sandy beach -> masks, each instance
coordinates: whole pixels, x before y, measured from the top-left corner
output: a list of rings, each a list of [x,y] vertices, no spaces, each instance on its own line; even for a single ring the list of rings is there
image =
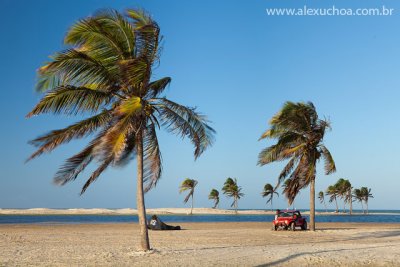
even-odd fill
[[[151,244],[154,250],[145,253],[137,251],[138,237],[138,225],[133,223],[129,224],[88,224],[66,225],[0,225],[0,266],[162,266],[256,266],[260,265],[277,266],[400,266],[400,225],[392,224],[319,223],[317,232],[289,231],[272,231],[270,223],[247,223],[183,223],[183,231],[150,231]]]

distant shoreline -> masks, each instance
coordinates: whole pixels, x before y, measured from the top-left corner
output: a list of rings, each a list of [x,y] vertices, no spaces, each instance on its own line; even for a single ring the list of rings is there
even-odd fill
[[[118,209],[100,209],[102,208],[85,209],[77,208],[65,209],[32,208],[30,209],[0,209],[0,215],[137,215],[137,210],[128,208]],[[185,215],[190,213],[190,208],[150,208],[145,210],[147,214],[177,215]],[[193,215],[223,215],[236,214],[234,210],[203,208],[193,208]],[[276,211],[253,209],[255,210],[238,210],[237,214],[242,215],[274,215]],[[349,215],[349,212],[345,213],[341,212],[337,213],[331,211],[327,212],[316,212],[316,215]],[[392,214],[399,215],[399,213],[385,212],[376,212],[369,212],[376,215],[381,214],[389,215]],[[357,211],[352,213],[354,215],[365,215],[361,212]],[[308,215],[310,211],[305,211],[301,214]]]

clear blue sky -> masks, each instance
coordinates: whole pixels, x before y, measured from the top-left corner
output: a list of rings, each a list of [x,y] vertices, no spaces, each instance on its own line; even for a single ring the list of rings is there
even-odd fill
[[[208,207],[212,204],[206,197],[212,188],[220,189],[226,177],[236,177],[246,196],[239,201],[239,208],[265,208],[265,200],[259,195],[266,182],[274,184],[282,165],[256,166],[258,151],[273,142],[258,142],[259,135],[268,127],[267,122],[281,107],[285,101],[313,101],[320,115],[330,118],[333,130],[326,135],[325,142],[335,158],[338,172],[329,176],[324,176],[320,165],[316,187],[318,192],[342,177],[349,179],[355,187],[370,186],[375,197],[370,202],[370,208],[398,209],[398,191],[400,187],[399,150],[400,84],[400,1],[288,1],[275,0],[239,1],[109,1],[102,0],[72,1],[34,1],[0,0],[2,30],[0,48],[2,52],[0,65],[2,96],[0,108],[3,120],[0,135],[1,154],[0,183],[0,208],[20,208],[43,207],[57,208],[80,207],[95,207],[114,208],[135,207],[136,170],[134,161],[124,169],[109,169],[80,197],[80,189],[90,173],[86,172],[76,181],[63,187],[52,185],[52,177],[65,158],[78,151],[87,140],[74,142],[27,164],[23,161],[35,150],[26,142],[52,129],[64,127],[78,119],[47,115],[28,119],[24,117],[41,97],[34,90],[36,70],[47,60],[47,56],[63,48],[62,40],[68,28],[78,19],[89,15],[99,8],[110,7],[122,11],[130,7],[141,7],[150,12],[158,23],[165,38],[160,67],[155,70],[156,77],[169,76],[173,79],[166,96],[180,103],[197,107],[211,119],[217,132],[215,145],[195,162],[191,143],[165,133],[159,135],[164,162],[164,173],[157,187],[146,195],[147,207],[184,207],[183,196],[178,193],[178,185],[186,176],[197,179],[199,184],[195,194],[195,207]],[[328,7],[333,4],[338,7],[362,8],[387,6],[394,9],[394,16],[382,17],[311,17],[267,16],[265,9],[272,7],[302,7],[305,3],[310,7]],[[305,188],[296,201],[296,208],[308,208],[309,190]],[[275,207],[286,208],[284,197],[280,197],[275,203]],[[221,208],[227,208],[232,201],[221,196]]]

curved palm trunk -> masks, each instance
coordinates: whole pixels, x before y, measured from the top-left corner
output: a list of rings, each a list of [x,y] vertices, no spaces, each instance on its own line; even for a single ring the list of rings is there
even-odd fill
[[[361,199],[361,204],[363,212],[364,215],[365,213],[364,206],[362,201]]]
[[[143,140],[142,133],[139,133],[137,144],[137,204],[138,216],[140,228],[140,235],[141,241],[140,239],[141,248],[144,252],[150,250],[150,246],[147,227],[146,216],[143,185]]]
[[[366,201],[366,214],[369,214],[368,207],[368,201]]]
[[[315,231],[315,179],[314,177],[311,181],[310,186],[310,229],[311,231]]]
[[[327,210],[327,206],[325,200],[323,200],[323,201],[325,208],[326,212],[329,212]]]

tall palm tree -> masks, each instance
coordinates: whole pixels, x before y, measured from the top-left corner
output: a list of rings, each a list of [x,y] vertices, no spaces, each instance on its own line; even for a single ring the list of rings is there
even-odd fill
[[[268,184],[265,184],[263,192],[261,193],[262,195],[262,197],[269,197],[266,203],[271,203],[271,212],[273,209],[273,197],[275,193],[279,198],[279,194],[280,193],[276,192],[276,188],[274,188],[271,184],[267,183]]]
[[[338,189],[334,186],[336,185],[329,185],[326,191],[326,195],[330,196],[329,202],[331,203],[331,202],[335,201],[335,204],[336,208],[335,212],[338,213],[339,211],[337,200],[338,194]]]
[[[320,191],[318,195],[318,197],[320,201],[321,204],[325,204],[324,205],[327,213],[327,208],[324,197],[324,192],[322,191]]]
[[[361,194],[366,205],[366,214],[369,214],[368,207],[368,202],[369,198],[373,198],[373,196],[371,192],[371,188],[368,189],[367,187],[361,187]]]
[[[330,123],[326,120],[319,119],[315,107],[311,102],[305,103],[301,103],[286,102],[280,112],[273,116],[269,123],[271,127],[267,131],[263,133],[260,139],[270,138],[278,140],[276,144],[262,150],[259,154],[258,164],[263,165],[284,160],[290,160],[280,174],[278,178],[278,183],[282,182],[286,177],[290,177],[290,182],[285,193],[291,203],[300,190],[310,185],[310,229],[315,231],[315,189],[316,165],[322,156],[325,163],[325,174],[330,174],[336,171],[335,163],[328,149],[324,146],[323,141],[326,129],[330,129]]]
[[[234,200],[230,206],[235,208],[235,213],[237,213],[238,204],[238,200],[245,195],[241,192],[242,188],[241,187],[237,185],[237,180],[236,178],[232,179],[233,178],[227,178],[222,189],[223,193],[229,197],[233,197]]]
[[[172,80],[168,77],[152,80],[153,68],[159,65],[161,51],[160,42],[162,38],[158,24],[146,13],[140,10],[127,10],[125,15],[113,10],[101,10],[92,16],[78,21],[67,32],[64,42],[68,48],[53,55],[50,62],[39,69],[38,92],[45,92],[44,96],[26,117],[47,113],[71,115],[89,115],[89,117],[62,129],[52,131],[31,141],[38,148],[28,160],[51,151],[60,145],[79,138],[92,137],[92,141],[81,151],[67,160],[54,177],[55,182],[62,185],[74,180],[92,162],[98,162],[99,166],[92,174],[82,188],[82,195],[108,166],[123,166],[136,155],[137,163],[137,205],[140,228],[142,250],[149,250],[150,246],[147,232],[144,193],[156,185],[161,175],[161,156],[156,131],[162,127],[172,133],[190,138],[195,147],[194,157],[198,158],[212,143],[214,131],[208,124],[206,117],[196,112],[194,108],[184,106],[160,96]]]
[[[192,200],[191,205],[191,210],[190,214],[192,214],[194,201],[194,190],[198,183],[198,181],[193,179],[187,178],[182,182],[182,183],[180,186],[180,190],[179,192],[181,193],[185,191],[189,191],[188,195],[185,197],[184,201],[185,205],[191,197]]]
[[[363,200],[364,200],[362,193],[360,189],[354,189],[353,192],[354,198],[361,203],[362,208],[363,212],[364,215],[365,212],[363,204]]]
[[[208,197],[208,199],[213,200],[214,200],[214,204],[213,209],[217,208],[218,205],[220,200],[219,197],[219,191],[215,189],[212,189]]]

